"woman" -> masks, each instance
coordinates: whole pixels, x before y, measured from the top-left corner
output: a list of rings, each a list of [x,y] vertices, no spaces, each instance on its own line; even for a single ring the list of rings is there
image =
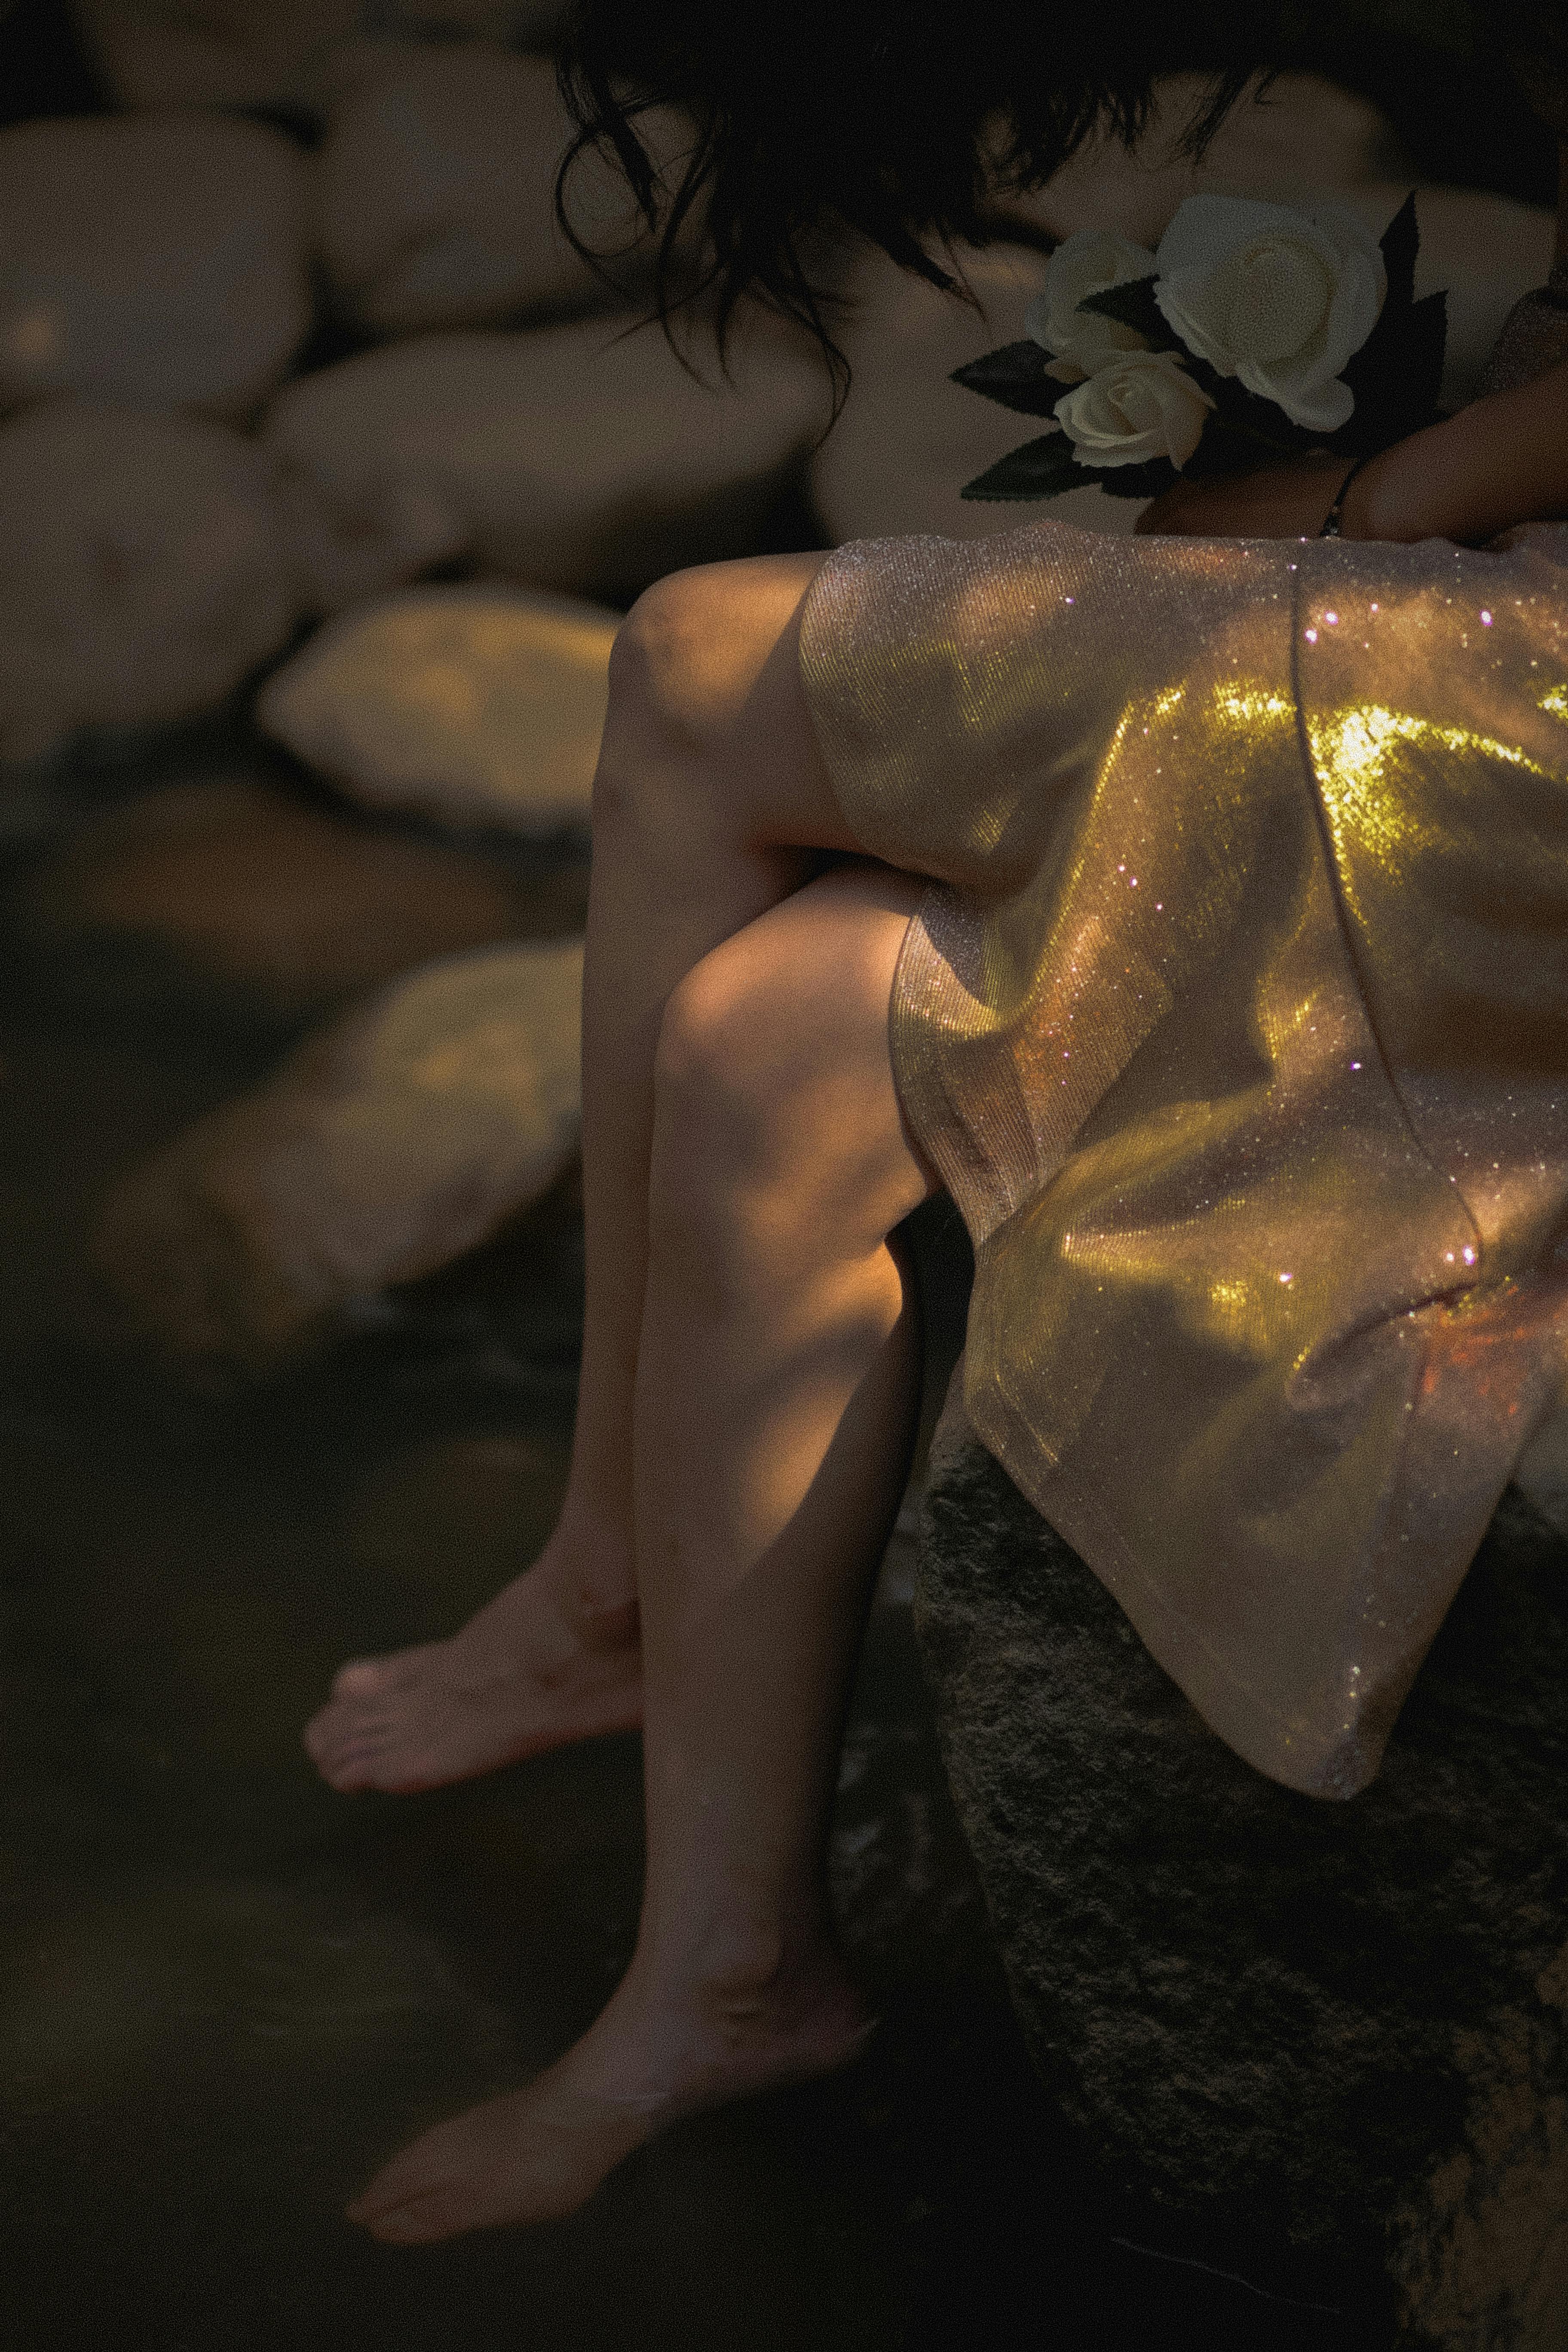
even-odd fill
[[[425,2135],[351,2209],[380,2238],[409,2242],[570,2211],[658,2125],[689,2109],[845,2063],[869,2029],[832,1940],[824,1882],[826,1824],[855,1642],[910,1458],[919,1347],[897,1227],[940,1181],[954,1191],[981,1244],[968,1389],[981,1432],[1119,1597],[1152,1649],[1232,1745],[1291,1785],[1345,1794],[1361,1783],[1518,1450],[1561,1376],[1563,1298],[1546,1265],[1566,1197],[1550,1117],[1555,959],[1541,909],[1568,871],[1536,874],[1532,1112],[1489,1193],[1458,1163],[1499,1123],[1468,1040],[1458,1092],[1423,1098],[1422,981],[1381,881],[1378,824],[1420,835],[1422,778],[1484,795],[1493,919],[1471,961],[1508,964],[1525,855],[1550,835],[1568,768],[1553,693],[1568,680],[1568,602],[1551,551],[1461,556],[1516,523],[1568,514],[1568,364],[1559,364],[1366,465],[1315,457],[1236,485],[1182,485],[1115,548],[1044,521],[973,549],[924,541],[715,567],[671,578],[642,597],[618,639],[596,795],[584,1011],[585,1342],[574,1459],[561,1522],[542,1558],[451,1642],[345,1668],[308,1740],[336,1788],[426,1789],[599,1730],[644,1727],[648,1874],[637,1952],[603,2017],[542,2079]],[[581,102],[641,171],[605,60],[698,107],[726,299],[752,282],[815,316],[797,240],[825,209],[931,275],[914,233],[973,230],[979,142],[1010,112],[1020,173],[1043,177],[1103,114],[1132,131],[1163,54],[1135,14],[1020,86],[1038,25],[998,1],[988,9],[839,8],[769,38],[723,7],[586,14]],[[1457,802],[1431,824],[1433,910],[1478,845]],[[1400,788],[1366,791],[1368,709],[1419,753]],[[1149,1457],[1131,1496],[1107,1472],[1107,1403]],[[1294,547],[1335,509],[1343,541],[1454,541],[1450,551]],[[1216,104],[1257,59],[1214,17]],[[1496,818],[1516,770],[1533,829],[1521,847]],[[1225,1470],[1279,1464],[1237,1507]],[[1283,1543],[1299,1570],[1287,1608],[1268,1580]],[[1280,1234],[1312,1257],[1271,1265]],[[1394,1593],[1391,1559],[1424,1562]]]

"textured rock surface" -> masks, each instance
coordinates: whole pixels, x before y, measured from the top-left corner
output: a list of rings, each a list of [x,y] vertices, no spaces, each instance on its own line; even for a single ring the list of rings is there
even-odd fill
[[[1047,511],[1028,504],[963,501],[963,486],[1041,427],[949,381],[952,369],[1025,334],[1024,313],[1044,278],[1046,256],[1024,247],[1004,245],[980,251],[960,247],[957,262],[983,309],[981,315],[878,256],[861,261],[848,285],[852,310],[836,333],[854,373],[842,415],[812,462],[809,496],[831,542],[889,533],[927,531],[965,540],[1016,528]],[[1112,498],[1092,483],[1050,502],[1051,518],[1088,530],[1131,531],[1143,502]]]
[[[105,85],[122,104],[136,107],[279,106],[310,110],[321,106],[344,46],[363,36],[477,36],[543,47],[560,31],[563,0],[70,0],[72,15]]]
[[[361,325],[383,334],[489,324],[527,313],[602,307],[616,297],[605,279],[571,245],[554,217],[555,182],[573,130],[549,60],[479,44],[418,48],[402,65],[358,80],[331,111],[319,161],[318,219],[321,256],[338,302]],[[585,158],[572,178],[572,215],[577,230],[597,251],[618,256],[614,276],[628,291],[646,280],[652,259],[626,185],[595,158]],[[690,141],[676,117],[640,118],[638,134],[674,152]]]
[[[574,1160],[579,1131],[581,943],[569,941],[511,946],[446,960],[397,984],[300,1049],[265,1088],[210,1116],[124,1180],[106,1207],[97,1257],[110,1286],[143,1328],[181,1357],[260,1370],[300,1343],[334,1310],[447,1265],[548,1191]]]
[[[374,829],[314,807],[254,778],[236,777],[165,787],[79,826],[63,849],[34,871],[13,918],[30,948],[69,960],[106,967],[126,996],[163,992],[181,977],[222,1000],[249,1002],[261,1015],[299,1017],[437,957],[502,939],[525,928],[522,895],[503,868],[452,846]]]
[[[255,123],[165,115],[135,120],[86,118],[26,123],[0,131],[0,408],[62,393],[147,407],[186,407],[242,418],[276,387],[310,326],[313,307],[306,264],[306,159],[293,142]]]
[[[727,382],[710,351],[696,350],[705,380],[689,373],[656,326],[592,320],[535,332],[435,335],[358,355],[287,387],[269,410],[264,438],[300,490],[300,545],[321,605],[332,609],[458,557],[538,585],[613,595],[684,563],[747,552],[766,509],[826,418],[827,391],[820,360],[803,336],[751,313],[738,337]]]
[[[373,806],[413,808],[460,826],[498,826],[531,835],[586,824],[606,705],[609,653],[621,616],[608,608],[491,583],[411,591],[351,613],[330,624],[268,681],[257,704],[258,723],[300,758]]]
[[[1118,2189],[1162,2219],[1163,2243],[1238,2271],[1388,2300],[1402,2344],[1460,2352],[1561,2352],[1568,2298],[1568,1544],[1512,1489],[1406,1705],[1377,1783],[1342,1808],[1296,1795],[1254,1774],[1207,1731],[1082,1562],[1043,1524],[951,1409],[935,1454],[922,1530],[916,1614],[953,1788],[1037,2063]]]
[[[269,461],[255,446],[219,424],[63,402],[42,404],[0,428],[0,761],[21,761],[61,748],[79,730],[132,730],[190,717],[216,705],[286,640],[300,611],[296,558]]]

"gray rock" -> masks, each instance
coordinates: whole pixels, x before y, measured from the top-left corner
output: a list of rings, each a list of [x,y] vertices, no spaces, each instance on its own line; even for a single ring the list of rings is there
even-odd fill
[[[916,1622],[937,1700],[945,1761],[1035,2059],[1111,2188],[1162,2248],[1387,2323],[1400,2345],[1462,2352],[1563,2352],[1568,2321],[1568,1543],[1512,1488],[1406,1703],[1377,1782],[1343,1806],[1304,1798],[1256,1774],[1208,1731],[1084,1564],[1038,1517],[951,1407],[934,1454],[921,1538]]]
[[[132,1171],[110,1194],[96,1239],[95,1259],[108,1287],[139,1327],[194,1369],[265,1370],[318,1335],[330,1318],[454,1261],[547,1192],[575,1160],[580,1125],[580,941],[524,942],[447,958],[396,983],[306,1042],[260,1089],[222,1108]]]
[[[0,425],[0,763],[20,763],[57,755],[79,733],[135,731],[191,719],[220,706],[249,672],[282,647],[300,610],[294,557],[274,468],[257,445],[214,420],[60,400],[45,402]]]
[[[331,113],[318,163],[321,255],[339,306],[361,326],[378,334],[404,334],[592,309],[642,292],[651,278],[652,247],[624,176],[598,158],[585,159],[572,175],[572,213],[578,235],[615,261],[596,268],[569,243],[555,215],[555,180],[574,131],[549,60],[478,43],[410,45],[405,62],[355,76]],[[639,119],[639,135],[671,158],[683,157],[694,135],[683,118],[665,110]]]
[[[409,591],[353,609],[321,630],[268,681],[256,706],[258,725],[353,796],[377,808],[410,809],[461,828],[489,826],[536,837],[586,827],[607,702],[610,650],[622,616],[612,608],[482,581]]]
[[[133,108],[226,108],[275,106],[319,112],[336,84],[345,53],[365,44],[406,46],[417,39],[480,37],[545,48],[560,34],[565,0],[67,0],[77,33],[106,89],[121,105]]]
[[[21,123],[0,131],[0,406],[20,406],[42,397],[65,394],[147,409],[193,409],[241,422],[276,388],[311,324],[313,299],[307,267],[308,163],[292,142],[258,124],[216,118],[154,117],[125,120],[81,118]]]
[[[333,611],[456,561],[538,586],[614,598],[682,565],[752,552],[758,529],[827,422],[827,383],[819,354],[802,331],[752,307],[738,319],[728,374],[721,373],[710,333],[695,323],[683,347],[693,374],[653,322],[605,318],[529,331],[431,334],[363,352],[287,385],[268,412],[262,438],[294,493],[300,556],[318,609]]]

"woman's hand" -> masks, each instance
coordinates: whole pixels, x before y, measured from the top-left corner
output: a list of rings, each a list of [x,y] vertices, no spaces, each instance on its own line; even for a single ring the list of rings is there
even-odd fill
[[[1568,363],[1521,386],[1490,395],[1378,454],[1359,470],[1344,496],[1341,536],[1409,542],[1435,536],[1479,546],[1516,523],[1568,518]],[[1350,468],[1344,457],[1320,453],[1244,477],[1177,482],[1146,509],[1135,526],[1139,532],[1233,537],[1309,537],[1318,535]]]

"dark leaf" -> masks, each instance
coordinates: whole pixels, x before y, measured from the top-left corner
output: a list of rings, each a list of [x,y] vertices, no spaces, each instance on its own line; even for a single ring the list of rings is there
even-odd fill
[[[1079,310],[1103,315],[1131,328],[1142,336],[1149,348],[1158,350],[1179,350],[1184,347],[1159,310],[1154,296],[1152,278],[1116,285],[1088,296],[1078,306]]]
[[[1322,436],[1303,435],[1289,445],[1235,429],[1220,417],[1211,418],[1196,450],[1187,460],[1183,471],[1189,479],[1210,479],[1244,474],[1287,463],[1305,449],[1321,446]]]
[[[1447,326],[1447,292],[1439,289],[1414,303],[1410,313],[1405,363],[1409,372],[1409,395],[1412,411],[1419,416],[1420,425],[1410,426],[1411,431],[1436,419],[1446,356]]]
[[[1219,378],[1211,373],[1206,387],[1216,405],[1205,431],[1205,441],[1222,441],[1226,454],[1219,470],[1234,471],[1281,462],[1321,444],[1322,434],[1295,425],[1276,402],[1251,392],[1236,378]]]
[[[1049,415],[1068,387],[1045,373],[1053,362],[1050,354],[1030,338],[997,349],[953,372],[950,380],[1020,414],[1039,416]]]
[[[1355,395],[1355,409],[1346,426],[1331,437],[1331,446],[1348,456],[1369,455],[1435,422],[1437,415],[1447,341],[1447,296],[1438,291],[1413,304],[1387,334],[1380,333],[1349,362],[1342,376]]]
[[[1413,190],[1386,230],[1380,243],[1389,282],[1384,315],[1391,310],[1397,313],[1407,312],[1415,299],[1415,272],[1419,246],[1415,194]]]
[[[965,499],[986,500],[1037,499],[1048,498],[1098,478],[1098,470],[1080,467],[1072,455],[1073,444],[1064,432],[1044,436],[1020,446],[963,487],[961,494]]]
[[[1093,477],[1107,494],[1118,498],[1144,499],[1157,496],[1173,485],[1178,478],[1175,468],[1168,460],[1162,458],[1137,465],[1098,469]]]

